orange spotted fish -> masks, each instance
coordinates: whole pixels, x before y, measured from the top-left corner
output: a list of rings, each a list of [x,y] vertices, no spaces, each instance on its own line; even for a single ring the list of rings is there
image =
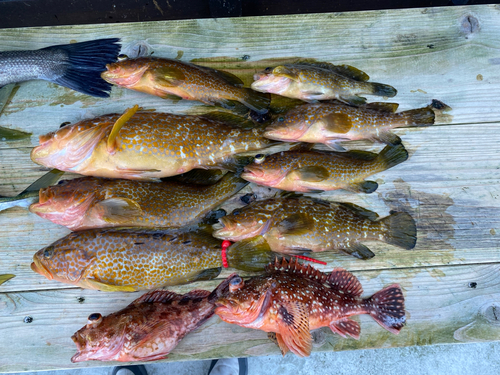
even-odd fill
[[[353,204],[321,201],[304,197],[294,198],[279,197],[254,202],[236,210],[232,213],[219,219],[223,228],[216,230],[213,234],[216,238],[238,242],[232,246],[246,252],[247,248],[263,247],[282,253],[294,254],[306,251],[318,252],[332,250],[340,250],[361,259],[371,259],[375,254],[361,242],[370,241],[382,241],[406,249],[414,248],[416,241],[416,229],[415,222],[409,214],[404,212],[392,212],[389,216],[379,220],[376,213]]]
[[[182,338],[199,327],[214,314],[216,300],[228,293],[228,281],[224,280],[212,293],[204,290],[195,290],[183,295],[164,290],[153,291],[143,295],[121,310],[104,317],[97,312],[88,316],[88,323],[71,337],[77,347],[78,352],[71,358],[72,363],[90,360],[109,361],[151,361],[165,358],[177,345]]]
[[[201,185],[187,184],[174,181],[152,182],[86,177],[64,181],[57,185],[48,187],[40,190],[38,203],[31,204],[30,211],[58,224],[66,226],[72,230],[125,226],[130,227],[180,227],[197,223],[210,212],[249,183],[231,173],[227,173],[220,181],[212,185]]]
[[[197,100],[209,105],[217,105],[227,109],[237,109],[235,105],[240,103],[259,114],[267,113],[270,102],[270,96],[243,87],[243,82],[237,77],[229,73],[172,59],[148,57],[143,57],[135,59],[129,59],[106,65],[107,70],[100,75],[105,81],[118,86],[146,93],[164,98],[181,98],[187,100]]]
[[[184,173],[196,168],[209,169],[234,169],[238,153],[260,149],[274,142],[263,137],[264,128],[252,128],[253,123],[234,115],[226,113],[212,113],[201,116],[175,115],[166,113],[142,112],[135,113],[139,107],[135,106],[122,116],[115,114],[101,116],[91,120],[85,120],[40,137],[40,144],[31,151],[31,159],[36,163],[49,167],[56,167],[61,170],[98,177],[121,178],[143,180],[152,180]]]
[[[258,154],[252,164],[246,166],[241,177],[247,181],[284,190],[299,192],[318,192],[341,189],[357,192],[371,193],[377,189],[378,185],[375,181],[363,181],[367,177],[393,167],[407,160],[408,154],[402,143],[396,146],[387,146],[378,154],[363,151],[331,152],[302,149],[303,145],[299,144],[294,149],[269,155]]]
[[[356,339],[360,338],[360,324],[349,318],[354,315],[369,314],[374,320],[391,333],[398,334],[405,324],[404,296],[399,285],[393,284],[365,299],[361,298],[363,291],[359,280],[352,274],[344,269],[335,268],[330,275],[321,272],[310,266],[300,265],[296,259],[287,262],[284,258],[281,262],[277,260],[268,266],[264,275],[251,278],[245,281],[239,276],[234,274],[229,277],[229,294],[216,302],[217,307],[215,312],[223,321],[249,328],[275,333],[278,344],[283,354],[289,350],[301,357],[310,355],[313,340],[310,331],[326,326],[343,337],[350,336]]]
[[[35,253],[31,269],[49,279],[85,288],[107,291],[132,291],[150,289],[171,285],[177,285],[202,280],[209,280],[219,275],[223,262],[221,249],[222,241],[215,239],[208,233],[202,231],[194,232],[174,233],[166,231],[129,229],[125,230],[91,230],[74,232]],[[267,250],[263,251],[258,249],[244,254],[233,251],[230,246],[225,254],[229,267],[250,271],[260,271],[277,254]]]
[[[371,103],[361,107],[349,106],[337,101],[312,104],[306,104],[295,108],[280,116],[270,125],[266,129],[265,136],[271,139],[282,141],[293,142],[323,143],[338,151],[345,151],[338,143],[345,141],[367,139],[393,145],[401,143],[401,139],[395,134],[390,132],[390,129],[401,127],[415,127],[428,126],[434,124],[435,114],[431,106],[397,113],[398,103]]]
[[[396,89],[388,85],[377,83],[368,82],[369,76],[365,73],[351,66],[345,65],[337,66],[329,63],[309,62],[297,62],[299,63],[266,68],[265,72],[254,74],[254,81],[251,86],[255,90],[262,92],[277,94],[287,97],[310,101],[336,99],[351,105],[361,105],[366,103],[366,99],[358,94],[367,94],[388,97],[394,97],[397,93]]]

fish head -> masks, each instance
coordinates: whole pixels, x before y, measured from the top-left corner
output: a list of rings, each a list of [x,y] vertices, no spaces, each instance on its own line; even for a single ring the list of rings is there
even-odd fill
[[[136,59],[127,59],[106,65],[107,70],[101,73],[102,78],[109,83],[130,89],[140,82],[149,67],[148,59],[140,58]]]
[[[305,106],[300,106],[289,111],[285,114],[279,115],[265,130],[264,136],[270,139],[282,141],[296,141],[302,137],[309,129],[312,124],[308,119],[307,105]]]
[[[272,304],[272,293],[274,285],[271,279],[267,277],[255,277],[245,281],[238,274],[229,275],[229,293],[216,301],[216,308],[215,312],[220,318],[226,322],[245,326],[254,324],[257,327],[261,323],[261,319]]]
[[[257,91],[261,92],[277,94],[284,94],[289,88],[293,81],[291,78],[281,74],[279,74],[279,67],[274,68],[268,67],[263,71],[255,74],[253,78],[254,78],[254,82],[251,84],[251,88]],[[275,70],[277,74],[273,74]]]
[[[31,159],[35,162],[45,166],[62,170],[69,171],[81,165],[92,153],[99,142],[103,137],[105,132],[111,128],[114,122],[108,121],[102,121],[96,124],[91,120],[86,120],[81,122],[63,127],[58,130],[39,137],[39,145],[32,149],[31,154]],[[106,118],[103,120],[111,120]]]
[[[219,219],[219,222],[223,227],[212,232],[214,237],[235,242],[245,239],[265,234],[269,227],[276,207],[267,204],[263,205],[260,200],[246,206],[234,210],[231,214],[224,216]]]
[[[244,171],[241,175],[241,178],[251,182],[266,186],[275,186],[283,180],[294,165],[294,160],[285,160],[285,154],[283,152],[270,155],[259,154],[254,157],[254,162],[244,167]]]
[[[71,338],[77,347],[77,353],[71,359],[72,363],[90,360],[116,360],[123,346],[123,342],[125,339],[123,332],[125,328],[126,319],[113,319],[113,315],[105,317],[98,313],[89,314],[87,324],[75,333]]]
[[[78,285],[86,268],[93,262],[94,258],[82,245],[81,241],[78,241],[78,233],[72,233],[51,245],[40,250],[34,254],[31,269],[50,280],[54,280],[71,284]]]
[[[42,217],[62,225],[72,228],[79,225],[84,219],[84,217],[92,202],[96,200],[95,192],[98,185],[98,179],[91,177],[85,177],[72,180],[66,180],[60,181],[58,185],[50,186],[39,190],[39,202],[31,205],[29,209],[32,212]]]

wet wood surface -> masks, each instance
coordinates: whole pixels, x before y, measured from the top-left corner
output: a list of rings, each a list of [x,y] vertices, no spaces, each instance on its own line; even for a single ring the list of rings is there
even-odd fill
[[[361,261],[338,253],[323,253],[317,257],[328,262],[325,271],[339,265],[353,271],[360,278],[367,296],[391,283],[400,282],[405,292],[409,322],[398,337],[388,333],[368,317],[361,317],[361,340],[343,339],[326,329],[315,332],[314,350],[336,350],[499,340],[500,278],[500,103],[500,51],[496,42],[500,36],[500,6],[417,9],[211,20],[193,20],[124,24],[0,30],[0,50],[36,49],[60,43],[115,36],[122,38],[124,53],[132,54],[139,44],[153,49],[155,56],[175,57],[234,72],[248,84],[254,72],[281,61],[289,61],[302,57],[352,65],[368,73],[373,81],[389,84],[399,89],[394,100],[404,110],[423,106],[438,98],[453,109],[439,115],[435,127],[397,130],[411,156],[407,162],[372,177],[381,187],[371,195],[360,195],[339,191],[320,194],[322,198],[356,203],[385,217],[392,210],[408,211],[417,222],[418,240],[414,250],[408,251],[378,243],[366,243],[377,255],[370,261]],[[0,273],[17,275],[0,287],[0,372],[37,370],[107,365],[99,362],[70,364],[75,347],[69,336],[86,323],[86,317],[93,312],[109,313],[125,306],[141,294],[109,293],[83,290],[48,280],[30,270],[33,253],[70,232],[21,209],[15,208],[0,213]],[[20,84],[13,92],[0,115],[0,125],[33,133],[30,139],[13,142],[0,142],[0,195],[16,195],[44,173],[44,169],[30,161],[29,153],[41,134],[57,129],[61,123],[121,111],[135,104],[165,112],[199,113],[208,109],[198,103],[182,101],[178,103],[114,87],[111,99],[91,98],[49,83],[32,81]],[[266,339],[265,333],[228,325],[214,317],[204,326],[184,339],[167,360],[185,360],[232,356],[278,355],[278,349]],[[220,280],[172,288],[182,292],[198,287],[212,289]],[[359,142],[349,147],[378,150],[379,146]],[[261,197],[271,194],[265,189],[250,186]],[[233,208],[239,200],[236,196],[226,205]],[[234,270],[225,270],[220,277],[226,276]]]

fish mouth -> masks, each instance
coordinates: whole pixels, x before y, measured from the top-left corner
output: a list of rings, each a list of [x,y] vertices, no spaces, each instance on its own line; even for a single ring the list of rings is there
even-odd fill
[[[251,85],[251,88],[257,91],[264,92],[279,94],[286,90],[289,86],[292,80],[286,77],[278,76],[273,74],[259,73],[254,75],[254,81]]]
[[[245,167],[243,172],[240,177],[248,181],[256,183],[267,186],[275,186],[285,178],[286,172],[282,173],[279,170],[277,176],[275,179],[269,179],[275,174],[268,170],[267,171],[262,168],[253,165]]]
[[[35,272],[45,277],[50,280],[54,279],[53,278],[52,274],[49,271],[45,266],[35,259],[34,260],[31,264],[31,269]]]
[[[123,69],[120,65],[116,64],[106,64],[107,71],[101,72],[101,78],[105,80],[106,82],[124,87],[126,88],[131,87],[138,83],[143,76],[145,72],[149,67],[147,64],[145,66],[138,68],[132,67],[129,69]]]

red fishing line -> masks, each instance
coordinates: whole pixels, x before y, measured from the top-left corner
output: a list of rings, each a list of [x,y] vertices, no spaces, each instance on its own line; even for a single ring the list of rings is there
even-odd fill
[[[226,251],[228,247],[233,243],[229,242],[231,241],[225,240],[222,242],[221,249],[221,253],[222,261],[224,268],[228,268],[228,264],[226,255]]]
[[[320,261],[316,259],[304,256],[296,255],[293,256],[295,257],[304,260],[323,265],[327,265],[327,263],[323,261]]]

